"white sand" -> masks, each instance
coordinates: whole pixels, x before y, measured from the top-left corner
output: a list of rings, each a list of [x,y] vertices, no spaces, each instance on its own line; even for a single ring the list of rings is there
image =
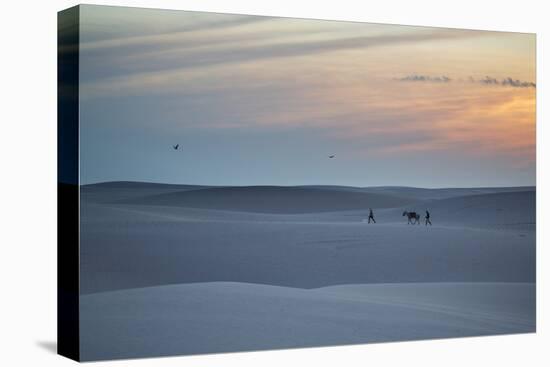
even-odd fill
[[[309,290],[253,284],[219,282],[164,286],[98,293],[81,297],[81,326],[82,356],[84,360],[240,351],[392,341],[529,332],[535,329],[535,313],[534,284],[518,283],[425,283],[342,286]]]
[[[251,194],[231,191],[218,188],[214,196],[228,194],[230,198],[209,201],[208,208],[183,207],[183,203],[198,202],[191,195],[200,192],[199,198],[212,197],[210,188],[119,183],[84,188],[81,236],[81,331],[83,359],[122,358],[152,355],[187,354],[479,335],[527,332],[535,330],[535,191],[531,188],[478,189],[429,190],[404,188],[387,188],[391,193],[379,195],[380,188],[306,188],[317,201],[313,205],[291,190],[260,190],[266,201],[256,204],[257,191]],[[349,210],[327,211],[346,190],[373,203],[378,224],[369,226],[361,221],[368,216],[367,208],[358,209],[348,200]],[[401,214],[404,209],[422,211],[428,207],[432,214],[433,227],[407,225]],[[268,204],[276,209],[257,212]],[[172,198],[176,204],[166,205],[165,198]]]

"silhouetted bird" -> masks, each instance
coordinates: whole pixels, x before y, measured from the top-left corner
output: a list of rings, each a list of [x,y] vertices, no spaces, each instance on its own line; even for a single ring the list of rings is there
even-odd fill
[[[174,150],[178,150],[179,146],[179,144],[177,144],[173,146]]]
[[[332,155],[328,157],[331,158],[331,159],[335,157],[335,155]]]

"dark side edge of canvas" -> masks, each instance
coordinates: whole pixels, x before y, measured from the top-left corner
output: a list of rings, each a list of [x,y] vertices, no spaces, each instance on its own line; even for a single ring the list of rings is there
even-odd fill
[[[58,13],[58,61],[57,65],[58,81],[58,93],[57,108],[58,112],[57,133],[57,167],[58,171],[57,198],[57,354],[80,362],[79,297],[79,116],[79,18],[80,10],[78,5]]]

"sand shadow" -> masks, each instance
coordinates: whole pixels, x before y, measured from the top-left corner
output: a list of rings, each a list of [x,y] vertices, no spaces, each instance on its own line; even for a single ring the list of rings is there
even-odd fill
[[[37,341],[36,344],[37,345],[47,351],[51,353],[57,354],[57,342],[55,341]]]

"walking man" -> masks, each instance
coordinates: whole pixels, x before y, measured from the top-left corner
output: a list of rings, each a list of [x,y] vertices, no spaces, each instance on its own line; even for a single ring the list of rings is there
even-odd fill
[[[428,224],[432,225],[431,221],[430,220],[430,214],[428,210],[426,210],[425,221],[425,225],[427,226]]]
[[[375,224],[377,222],[375,221],[373,213],[372,208],[369,208],[369,212],[368,223],[369,224],[371,223],[371,219]]]

